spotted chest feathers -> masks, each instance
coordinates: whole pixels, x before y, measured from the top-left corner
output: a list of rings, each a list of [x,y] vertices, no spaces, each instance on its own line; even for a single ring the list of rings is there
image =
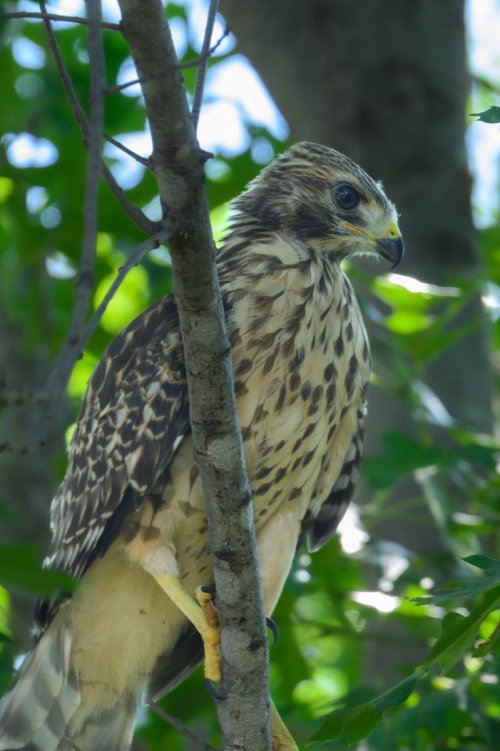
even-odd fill
[[[370,370],[370,354],[366,332],[351,285],[336,262],[324,255],[316,253],[303,245],[278,240],[262,247],[262,255],[255,246],[247,264],[240,258],[249,279],[243,285],[238,278],[224,290],[227,298],[228,322],[232,340],[235,389],[248,469],[253,492],[257,531],[281,503],[294,502],[301,520],[307,513],[315,517],[342,472],[346,455],[359,430],[360,413],[364,413],[365,392]]]

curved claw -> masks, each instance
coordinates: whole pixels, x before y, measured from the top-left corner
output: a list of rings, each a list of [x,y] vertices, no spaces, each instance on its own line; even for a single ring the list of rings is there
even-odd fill
[[[218,701],[222,701],[228,698],[228,694],[223,694],[219,692],[215,686],[215,682],[209,679],[205,679],[207,687],[208,692],[214,700]]]
[[[213,586],[205,585],[201,585],[199,588],[204,592],[213,596],[215,595],[215,587]]]
[[[267,626],[271,631],[273,635],[273,645],[276,644],[279,638],[279,631],[278,627],[276,623],[272,618],[266,617],[266,624]]]

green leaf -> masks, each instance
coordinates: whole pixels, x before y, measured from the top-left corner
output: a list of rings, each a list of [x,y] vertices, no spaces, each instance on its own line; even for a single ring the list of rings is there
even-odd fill
[[[471,611],[467,617],[454,612],[446,614],[443,620],[441,635],[430,651],[424,667],[430,668],[438,663],[446,671],[452,667],[469,651],[477,636],[480,625],[490,613],[500,607],[500,584],[485,593],[478,604]]]
[[[468,461],[485,465],[492,470],[495,466],[496,446],[485,446],[473,442],[451,449],[444,449],[433,444],[425,445],[401,433],[394,431],[388,431],[383,436],[384,452],[380,455],[366,457],[363,465],[365,475],[372,486],[377,489],[389,487],[405,475],[418,469],[433,466],[444,468],[452,467],[461,461]]]
[[[379,723],[386,710],[404,703],[413,691],[417,682],[424,672],[421,668],[382,694],[368,702],[332,712],[319,730],[308,740],[307,745],[314,742],[319,742],[323,743],[332,741],[344,735],[348,738],[350,744],[356,743],[366,737]]]
[[[488,572],[496,572],[500,578],[500,560],[498,560],[486,555],[471,555],[462,559],[469,564],[476,567]]]
[[[484,571],[487,575],[477,576],[472,579],[456,582],[452,582],[426,596],[412,598],[412,601],[420,605],[441,605],[445,602],[459,598],[463,601],[465,599],[469,599],[486,592],[500,585],[500,561],[484,555],[471,555],[461,560],[471,565]]]
[[[471,116],[477,117],[479,121],[487,123],[500,123],[500,107],[496,106],[492,106],[485,110],[479,113],[471,113]]]
[[[40,546],[32,544],[10,544],[0,546],[0,584],[10,587],[14,587],[39,596],[48,597],[60,590],[73,591],[77,584],[73,578],[67,574],[57,571],[43,569],[40,564],[40,556],[41,550]]]

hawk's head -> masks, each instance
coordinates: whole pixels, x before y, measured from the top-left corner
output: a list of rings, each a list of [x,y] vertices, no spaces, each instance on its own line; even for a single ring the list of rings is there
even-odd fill
[[[291,240],[296,238],[316,250],[330,254],[339,260],[354,254],[376,254],[389,260],[395,268],[404,253],[395,207],[387,198],[380,183],[375,182],[355,163],[340,153],[328,147],[301,141],[267,167],[251,184],[248,190],[235,203],[236,209],[244,215],[256,217],[260,225],[268,231],[284,235]]]

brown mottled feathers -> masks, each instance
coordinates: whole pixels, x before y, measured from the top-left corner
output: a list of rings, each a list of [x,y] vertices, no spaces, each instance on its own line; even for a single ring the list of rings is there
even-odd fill
[[[173,296],[169,295],[153,305],[134,321],[112,342],[90,380],[71,446],[67,474],[51,506],[51,527],[54,534],[46,565],[80,577],[96,557],[103,554],[120,529],[122,520],[140,506],[157,479],[160,471],[169,465],[181,440],[189,430],[187,391],[177,313]]]

